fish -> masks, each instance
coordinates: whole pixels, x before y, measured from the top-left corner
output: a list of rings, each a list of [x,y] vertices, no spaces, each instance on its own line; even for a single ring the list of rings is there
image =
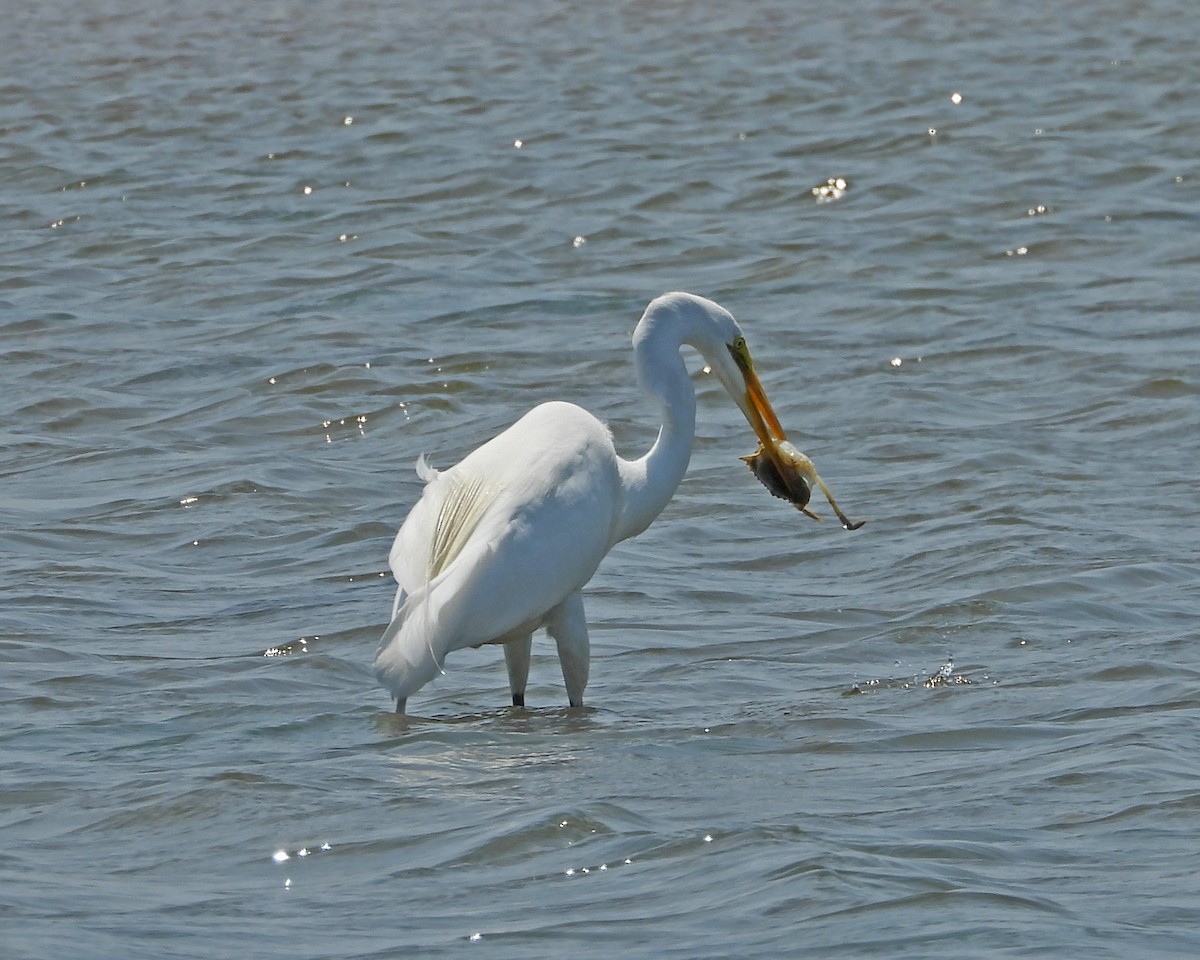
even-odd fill
[[[845,530],[857,530],[865,524],[865,520],[853,522],[841,511],[828,488],[818,475],[812,460],[787,440],[772,438],[769,448],[761,440],[754,454],[741,457],[756,477],[773,496],[790,502],[799,510],[811,518],[819,520],[819,516],[807,508],[814,487],[820,487]]]

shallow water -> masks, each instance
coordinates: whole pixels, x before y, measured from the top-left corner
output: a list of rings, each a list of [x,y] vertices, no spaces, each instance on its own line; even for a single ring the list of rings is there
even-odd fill
[[[1197,66],[1186,3],[1077,3],[1058,15],[987,2],[963,10],[862,0],[819,13],[765,0],[724,8],[678,3],[405,6],[356,0],[317,4],[56,3],[10,11],[0,55],[0,339],[4,352],[0,581],[0,911],[7,957],[255,957],[558,956],[587,951],[661,957],[1193,956],[1200,918],[1196,452],[1200,423]],[[391,536],[420,489],[411,465],[421,451],[444,467],[543,399],[571,398],[609,420],[623,451],[642,453],[656,430],[635,389],[627,337],[647,300],[673,287],[716,297],[741,319],[780,417],[863,530],[814,523],[768,495],[736,458],[754,446],[736,410],[701,372],[698,442],[680,493],[646,535],[615,548],[588,590],[593,657],[588,709],[568,712],[551,643],[536,645],[528,710],[508,710],[503,660],[495,650],[462,651],[397,719],[369,667],[393,594],[385,569]],[[829,203],[812,192],[832,178],[848,185]]]

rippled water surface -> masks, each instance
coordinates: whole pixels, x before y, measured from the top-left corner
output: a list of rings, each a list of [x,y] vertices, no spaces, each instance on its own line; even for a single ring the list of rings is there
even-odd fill
[[[1200,922],[1200,669],[1196,470],[1200,421],[1200,137],[1194,7],[1181,1],[1067,3],[1063,10],[1007,3],[652,3],[48,2],[8,10],[0,54],[0,411],[0,920],[6,957],[732,957],[1194,956]],[[551,643],[536,645],[528,710],[509,709],[502,657],[493,649],[460,652],[397,720],[369,665],[390,608],[389,540],[420,488],[411,466],[421,451],[445,467],[543,399],[571,398],[607,419],[628,455],[646,450],[657,426],[635,388],[628,335],[647,300],[669,288],[713,296],[741,318],[779,415],[863,530],[814,523],[768,495],[738,460],[753,438],[721,390],[698,370],[699,432],[688,478],[654,527],[613,550],[586,594],[594,648],[588,709],[569,712]]]

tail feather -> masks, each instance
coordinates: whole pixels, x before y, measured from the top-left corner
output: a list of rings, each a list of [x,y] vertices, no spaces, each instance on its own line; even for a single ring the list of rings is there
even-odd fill
[[[400,583],[393,606],[391,622],[382,637],[373,663],[377,680],[401,702],[441,673],[446,653],[462,644],[459,630],[472,576],[479,564],[485,562],[492,548],[487,540],[476,537],[482,518],[500,495],[500,487],[481,474],[459,471],[440,473],[429,468],[422,455],[417,464],[417,472],[429,485],[418,508],[430,504],[434,512],[415,519],[416,508],[398,536],[389,559]]]
[[[489,544],[479,544],[456,558],[456,563],[436,578],[406,596],[381,638],[374,662],[374,672],[377,679],[397,700],[404,700],[442,672],[442,665],[448,652],[473,642],[462,635],[473,603],[469,585],[477,565],[486,564],[492,552]]]
[[[382,636],[374,661],[374,672],[377,680],[398,700],[406,699],[442,672],[441,661],[445,655],[444,647],[446,642],[445,630],[439,630],[444,618],[435,615],[429,602],[431,590],[426,588],[406,598]]]

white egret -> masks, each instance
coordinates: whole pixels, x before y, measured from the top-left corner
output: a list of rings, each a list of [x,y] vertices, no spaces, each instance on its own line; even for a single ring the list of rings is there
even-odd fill
[[[513,705],[524,706],[533,631],[544,627],[556,643],[570,705],[581,707],[589,672],[589,639],[581,591],[615,543],[643,532],[673,496],[688,466],[695,428],[696,396],[679,349],[686,344],[697,349],[752,426],[761,446],[750,466],[771,490],[803,507],[814,481],[829,495],[809,461],[800,469],[762,387],[739,326],[729,312],[710,300],[686,293],[669,293],[650,302],[632,336],[640,387],[661,409],[662,425],[652,449],[638,460],[618,456],[608,427],[582,408],[562,401],[542,404],[449,469],[437,472],[420,459],[416,469],[426,486],[395,538],[388,560],[399,587],[374,663],[375,676],[396,700],[396,712],[404,712],[407,699],[437,675],[450,651],[490,643],[503,645]],[[795,478],[798,471],[806,475],[797,494],[781,478]]]

